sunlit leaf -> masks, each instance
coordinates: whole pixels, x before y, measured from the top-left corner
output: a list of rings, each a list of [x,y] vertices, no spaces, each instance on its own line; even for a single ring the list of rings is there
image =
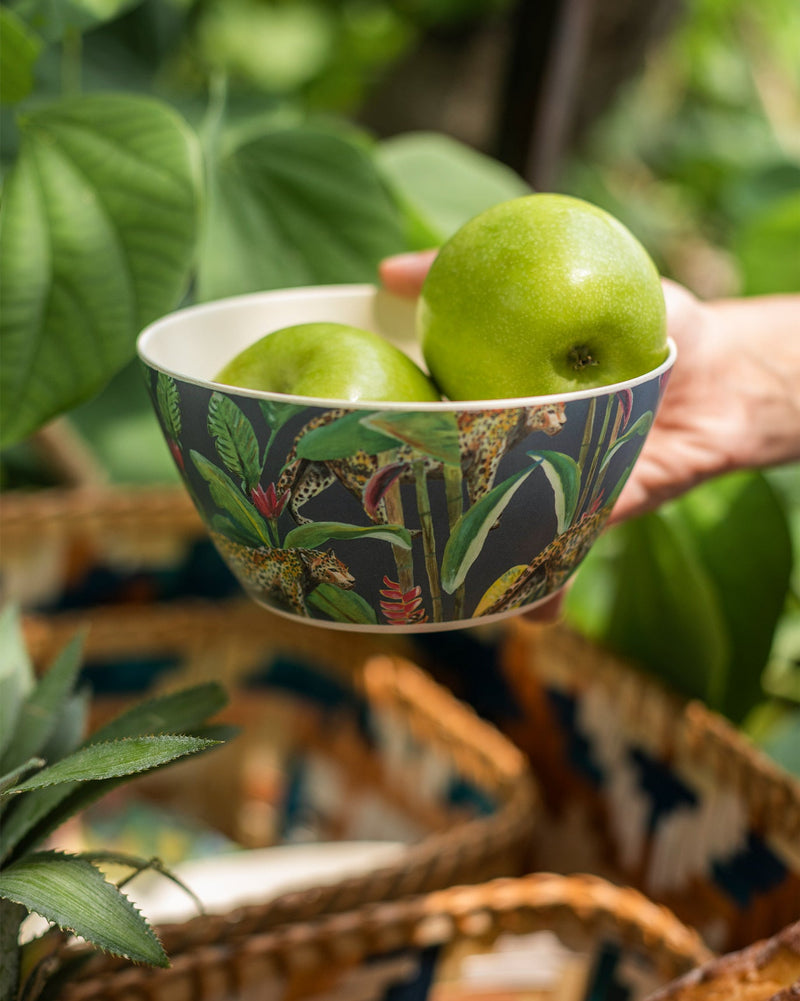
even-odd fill
[[[50,418],[94,395],[134,354],[135,336],[148,322],[175,307],[186,288],[197,232],[199,163],[195,137],[174,111],[154,99],[129,95],[97,94],[66,99],[28,113],[19,122],[22,139],[18,159],[4,180],[0,217],[0,343],[4,362],[0,374],[0,421],[3,443],[19,440]]]
[[[357,526],[334,522],[315,522],[298,526],[290,531],[284,540],[284,547],[289,548],[315,548],[331,540],[374,539],[387,542],[403,549],[411,549],[411,535],[405,527],[397,525],[379,525]]]
[[[209,203],[199,257],[197,295],[202,300],[265,289],[318,284],[377,281],[377,266],[381,258],[404,249],[399,214],[364,146],[328,132],[298,127],[268,132],[230,147],[209,150]]]
[[[429,246],[442,241],[478,213],[500,202],[530,193],[531,189],[512,169],[460,142],[442,134],[421,132],[401,135],[382,141],[378,147],[378,162],[402,197],[428,226],[432,237]]]
[[[67,931],[73,932],[112,954],[157,966],[169,966],[168,960],[160,943],[144,918],[127,898],[92,865],[82,857],[47,851],[33,854],[0,871],[0,895],[21,904]]]
[[[525,479],[535,470],[536,464],[519,471],[494,488],[460,517],[454,526],[444,550],[441,571],[441,581],[443,589],[452,594],[464,581],[469,570],[479,555],[491,529]]]

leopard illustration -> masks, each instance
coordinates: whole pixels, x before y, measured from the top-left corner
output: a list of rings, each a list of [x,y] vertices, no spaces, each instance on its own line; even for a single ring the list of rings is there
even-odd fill
[[[500,597],[482,611],[480,615],[488,615],[515,609],[553,593],[561,587],[583,559],[603,527],[610,513],[610,505],[584,516],[559,535],[536,556],[530,564]]]
[[[306,548],[285,548],[249,547],[236,542],[218,533],[214,533],[214,542],[231,566],[243,585],[257,596],[268,597],[281,606],[300,616],[311,617],[305,599],[321,582],[346,590],[353,589],[355,582],[346,565],[337,558],[332,550],[324,551]]]
[[[289,509],[296,522],[302,524],[310,521],[301,514],[301,507],[338,480],[361,503],[369,517],[378,524],[388,521],[383,503],[370,501],[370,495],[379,496],[381,484],[375,482],[379,476],[383,484],[396,480],[402,483],[414,482],[413,462],[420,456],[410,445],[398,444],[387,464],[380,465],[377,456],[360,450],[345,458],[324,460],[307,460],[296,456],[297,443],[306,433],[346,415],[348,410],[331,410],[310,421],[299,433],[278,481],[278,492],[291,491]],[[541,431],[550,436],[558,434],[566,420],[564,405],[559,402],[498,410],[461,411],[457,414],[458,442],[462,471],[471,505],[485,496],[493,486],[499,464],[505,454],[532,432]],[[444,462],[426,455],[423,460],[426,476],[436,478],[443,477]]]

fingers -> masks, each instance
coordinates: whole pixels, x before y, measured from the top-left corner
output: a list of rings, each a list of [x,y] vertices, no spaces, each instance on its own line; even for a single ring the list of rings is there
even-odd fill
[[[380,265],[379,272],[382,285],[389,291],[397,295],[407,298],[415,298],[419,295],[428,271],[437,253],[436,248],[431,250],[402,254],[384,259]]]

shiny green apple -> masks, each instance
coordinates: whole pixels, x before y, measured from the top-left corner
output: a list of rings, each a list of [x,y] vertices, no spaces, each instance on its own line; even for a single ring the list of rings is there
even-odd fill
[[[447,397],[454,400],[490,399],[567,393],[621,382],[653,370],[667,357],[665,305],[659,275],[650,255],[626,227],[606,211],[575,197],[543,193],[512,199],[487,210],[465,224],[442,246],[425,280],[417,314],[418,332],[425,361],[431,374]]]
[[[440,393],[424,373],[408,356],[375,333],[336,322],[311,322],[283,328],[266,335],[236,355],[216,376],[215,381],[242,388],[343,401],[382,401],[427,402],[441,399]]]

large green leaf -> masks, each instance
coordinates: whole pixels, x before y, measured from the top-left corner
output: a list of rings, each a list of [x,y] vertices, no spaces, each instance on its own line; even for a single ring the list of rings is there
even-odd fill
[[[311,606],[327,615],[334,621],[365,625],[374,625],[378,621],[373,608],[356,591],[347,591],[325,583],[321,583],[312,591],[307,600]]]
[[[34,82],[33,70],[41,48],[41,40],[24,23],[15,12],[5,7],[0,10],[0,99],[4,105],[20,101],[30,93]]]
[[[79,634],[72,638],[37,684],[20,709],[17,715],[12,737],[0,760],[0,771],[4,772],[20,765],[34,755],[41,754],[56,726],[64,704],[71,694],[80,669],[83,644],[83,636]]]
[[[451,412],[404,412],[382,411],[373,413],[362,418],[363,426],[390,436],[422,453],[452,466],[460,466],[459,432],[455,414]]]
[[[151,98],[106,94],[65,99],[20,118],[22,141],[19,158],[5,180],[0,215],[0,344],[4,361],[0,375],[0,420],[3,443],[22,439],[50,418],[96,393],[134,354],[135,337],[146,323],[176,306],[185,288],[195,244],[198,215],[198,153],[193,135],[172,109]]]
[[[49,786],[77,782],[88,782],[135,774],[164,765],[180,757],[195,753],[210,746],[211,742],[190,736],[172,735],[158,735],[125,738],[121,740],[94,743],[81,749],[53,764],[38,771],[35,775],[6,791],[5,795],[17,795]]]
[[[0,752],[4,752],[10,743],[14,733],[18,713],[22,704],[34,687],[34,673],[31,661],[27,651],[22,631],[19,611],[14,605],[8,604],[0,610]]]
[[[331,540],[375,539],[387,542],[403,549],[411,549],[411,535],[405,527],[396,525],[378,525],[358,526],[335,522],[316,522],[298,526],[290,531],[284,539],[284,548],[315,548]]]
[[[730,651],[725,621],[714,586],[684,530],[660,513],[652,513],[616,527],[621,548],[616,563],[616,590],[610,620],[601,638],[609,646],[655,673],[677,692],[689,697],[700,698],[717,710],[727,681],[725,675]]]
[[[533,460],[539,460],[554,493],[558,534],[563,533],[572,522],[577,508],[581,483],[581,471],[578,463],[568,455],[552,451],[527,452]]]
[[[71,931],[110,953],[155,966],[169,966],[169,961],[160,943],[146,921],[124,894],[104,878],[98,869],[85,859],[52,851],[34,853],[0,872],[0,895],[21,904],[67,931]]]
[[[378,145],[378,162],[401,197],[427,224],[432,237],[431,244],[441,242],[472,217],[497,203],[530,193],[531,189],[514,171],[452,138],[435,133],[411,133],[385,140]]]
[[[399,214],[364,146],[327,132],[300,127],[268,132],[225,149],[209,151],[209,202],[199,259],[197,293],[201,300],[264,289],[315,284],[375,281],[379,260],[404,248]]]
[[[792,569],[792,543],[786,515],[774,491],[761,473],[748,471],[723,477],[694,489],[669,508],[669,513],[689,530],[694,550],[713,583],[730,642],[726,685],[717,708],[739,723],[762,695],[761,677],[769,656],[776,628],[786,602]]]
[[[397,438],[371,428],[366,422],[371,412],[355,411],[303,434],[297,443],[296,453],[299,458],[315,461],[324,461],[348,457],[361,450],[373,455],[396,448],[398,444]]]
[[[266,523],[253,504],[246,500],[241,492],[226,474],[198,452],[192,450],[191,456],[198,471],[208,484],[211,496],[215,504],[228,514],[247,536],[252,536],[260,540],[262,545],[270,546],[271,544]]]
[[[463,583],[469,570],[479,555],[490,531],[524,481],[535,470],[536,464],[519,471],[494,488],[459,518],[453,528],[444,550],[441,569],[441,583],[445,591],[452,593]]]
[[[243,488],[248,492],[258,485],[262,469],[260,460],[258,439],[249,420],[237,405],[228,397],[219,393],[213,393],[209,402],[207,423],[209,432],[214,440],[216,449],[228,470],[241,480]]]

